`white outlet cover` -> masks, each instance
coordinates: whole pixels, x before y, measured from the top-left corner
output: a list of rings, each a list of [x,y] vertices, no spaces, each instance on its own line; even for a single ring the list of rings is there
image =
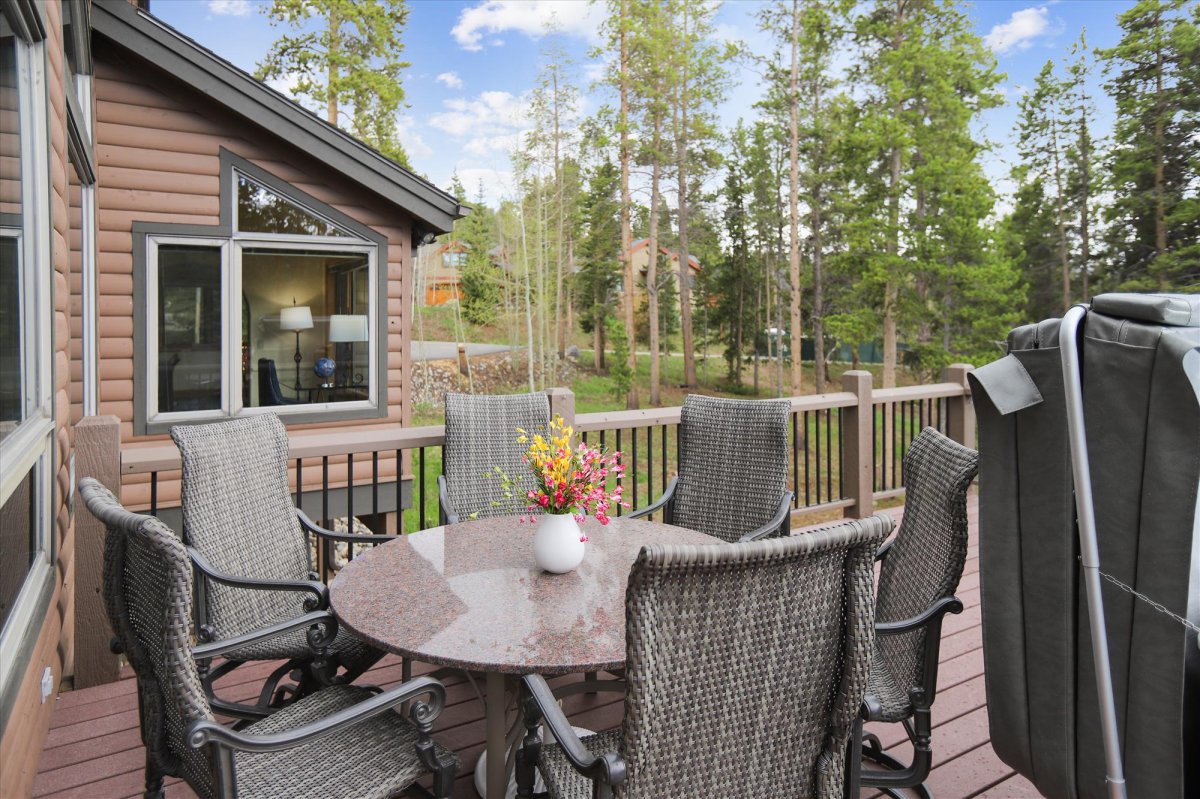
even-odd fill
[[[49,696],[53,693],[53,673],[51,667],[47,666],[44,670],[41,681],[41,703],[44,704]]]

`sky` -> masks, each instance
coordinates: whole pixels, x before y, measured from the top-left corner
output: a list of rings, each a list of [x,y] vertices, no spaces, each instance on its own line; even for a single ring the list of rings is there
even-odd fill
[[[456,172],[472,201],[482,188],[484,201],[492,205],[513,194],[510,153],[529,124],[529,94],[537,79],[548,22],[558,26],[557,43],[572,59],[585,115],[613,100],[607,89],[595,83],[605,75],[606,63],[590,53],[598,43],[602,5],[575,0],[410,0],[404,58],[412,64],[403,77],[408,106],[399,120],[401,137],[414,170],[445,189]],[[982,157],[985,170],[1001,194],[998,212],[1008,207],[1009,171],[1016,158],[1013,136],[1019,98],[1049,58],[1062,65],[1084,27],[1091,47],[1112,47],[1120,37],[1117,16],[1133,4],[1132,0],[980,0],[965,6],[977,32],[997,57],[1006,104],[982,113],[976,132],[994,146]],[[283,30],[271,27],[260,0],[152,0],[151,13],[241,68],[251,72]],[[772,44],[757,26],[758,0],[725,0],[716,17],[718,37],[744,42],[751,53],[768,54]],[[718,111],[723,128],[730,128],[740,116],[750,120],[763,90],[752,65],[734,64],[734,84]],[[1102,135],[1111,128],[1112,106],[1102,93],[1103,73],[1098,68],[1092,78],[1098,110],[1097,129]]]

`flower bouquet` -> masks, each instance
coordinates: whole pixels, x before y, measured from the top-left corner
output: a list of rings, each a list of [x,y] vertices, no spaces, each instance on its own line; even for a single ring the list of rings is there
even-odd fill
[[[517,442],[529,445],[521,460],[529,467],[532,485],[526,488],[521,477],[512,478],[499,467],[494,467],[494,475],[501,480],[506,500],[523,505],[521,519],[539,524],[534,544],[535,558],[540,566],[548,571],[560,573],[571,571],[582,561],[586,536],[578,526],[588,514],[607,526],[612,508],[630,506],[622,500],[624,467],[620,462],[621,452],[606,453],[577,439],[573,441],[573,431],[559,415],[551,421],[546,436],[517,428]],[[614,478],[615,486],[610,492],[607,484],[610,476]],[[541,516],[523,512],[541,510]]]

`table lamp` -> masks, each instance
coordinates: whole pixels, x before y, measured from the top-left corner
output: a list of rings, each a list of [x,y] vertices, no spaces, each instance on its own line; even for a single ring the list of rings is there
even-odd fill
[[[329,342],[341,344],[348,344],[350,348],[349,358],[343,359],[339,357],[339,361],[345,360],[353,365],[353,346],[355,342],[364,342],[368,340],[368,316],[361,314],[332,314],[329,320]]]
[[[295,350],[294,354],[295,370],[295,385],[294,389],[298,398],[301,390],[300,373],[300,365],[302,358],[300,347],[300,331],[313,328],[313,320],[310,308],[306,306],[297,306],[293,298],[293,306],[282,308],[280,312],[280,329],[295,332]]]

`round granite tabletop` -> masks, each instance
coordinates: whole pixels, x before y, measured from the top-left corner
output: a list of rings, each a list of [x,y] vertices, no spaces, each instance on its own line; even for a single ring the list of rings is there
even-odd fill
[[[639,520],[615,519],[605,527],[589,519],[583,525],[588,538],[584,562],[568,574],[545,573],[535,566],[532,548],[535,525],[511,517],[470,521],[401,536],[355,558],[342,569],[330,586],[330,603],[341,624],[355,635],[385,650],[428,663],[488,672],[558,674],[621,668],[625,659],[625,590],[630,570],[642,546],[649,544],[713,544],[715,539],[692,530]]]

